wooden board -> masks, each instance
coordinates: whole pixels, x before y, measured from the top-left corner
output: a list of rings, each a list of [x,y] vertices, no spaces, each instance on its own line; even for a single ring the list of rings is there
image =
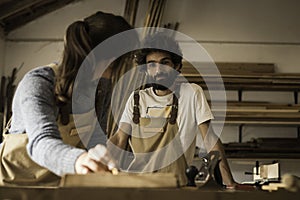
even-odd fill
[[[300,104],[281,104],[277,103],[255,102],[228,102],[225,113],[224,107],[222,103],[218,104],[218,102],[214,102],[214,107],[211,108],[215,117],[214,123],[220,123],[219,120],[226,118],[226,124],[252,124],[285,125],[300,125]]]
[[[189,82],[198,84],[204,89],[216,90],[220,90],[224,89],[224,85],[226,90],[241,90],[256,91],[254,90],[263,91],[291,91],[298,92],[300,89],[300,73],[279,73],[275,71],[275,65],[271,63],[205,63],[197,62],[192,64],[185,61],[183,63],[181,77],[177,78],[179,82],[186,82],[186,80]],[[196,70],[195,66],[199,67],[200,73]],[[218,71],[213,67],[217,65]]]
[[[215,63],[215,64],[220,72],[223,74],[238,74],[259,73],[273,73],[275,72],[275,68],[274,64],[270,63],[240,63],[236,62],[232,63],[220,62]],[[197,71],[194,66],[199,67],[205,71],[214,65],[213,63],[195,62],[192,64],[186,61],[183,61],[183,65],[182,72],[185,73],[196,73]]]
[[[73,174],[69,174],[64,176],[61,181],[61,187],[100,187],[123,188],[175,188],[179,187],[178,184],[178,180],[176,175],[167,173],[132,174],[124,173],[120,173],[117,175],[113,175],[110,173],[92,173],[84,175]]]

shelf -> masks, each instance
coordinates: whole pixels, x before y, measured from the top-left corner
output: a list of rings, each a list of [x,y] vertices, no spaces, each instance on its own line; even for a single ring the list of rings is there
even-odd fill
[[[242,143],[230,143],[224,144],[225,151],[227,156],[231,158],[237,158],[235,157],[242,158],[240,157],[247,158],[300,158],[300,139],[290,138],[258,138],[250,142]]]
[[[209,63],[193,63],[193,65],[184,61],[182,71],[182,76],[178,78],[178,82],[187,82],[199,84],[205,90],[233,90],[238,92],[238,101],[234,102],[227,102],[226,110],[220,106],[218,106],[218,102],[214,102],[212,109],[215,119],[211,121],[216,124],[234,125],[239,126],[239,140],[238,144],[242,144],[242,134],[243,126],[247,125],[264,126],[292,126],[297,128],[298,137],[294,139],[300,139],[300,104],[298,104],[298,95],[300,88],[300,73],[276,73],[274,64],[270,63],[216,63],[216,65]],[[271,91],[275,92],[280,91],[289,92],[293,92],[294,100],[294,104],[277,104],[265,102],[243,102],[243,91]],[[300,158],[300,152],[285,151],[284,149],[279,149],[280,153],[276,152],[271,152],[270,149],[255,148],[252,146],[244,147],[226,147],[226,151],[232,156],[242,157],[245,153],[249,155],[266,157],[273,154],[285,157],[288,155],[297,156]],[[201,74],[193,67],[196,66],[200,69]],[[214,69],[217,65],[218,70]]]
[[[224,90],[224,86],[226,90],[237,90],[239,93],[239,100],[242,101],[242,91],[287,91],[294,92],[294,103],[297,104],[298,102],[298,93],[300,89],[300,73],[276,73],[274,64],[247,63],[215,63],[218,67],[218,71],[210,69],[216,65],[209,63],[198,63],[194,64],[201,67],[201,74],[189,63],[185,62],[183,65],[181,77],[177,78],[179,82],[186,82],[195,83],[201,86],[205,90]],[[219,70],[220,74],[216,74]]]
[[[272,125],[291,125],[300,126],[300,104],[277,104],[253,102],[254,103],[248,102],[228,102],[226,109],[226,112],[222,107],[218,107],[217,102],[212,109],[212,111],[215,117],[214,123],[221,123],[220,119],[224,119],[224,114],[226,113],[226,117],[225,124],[250,124],[257,125],[261,124]]]

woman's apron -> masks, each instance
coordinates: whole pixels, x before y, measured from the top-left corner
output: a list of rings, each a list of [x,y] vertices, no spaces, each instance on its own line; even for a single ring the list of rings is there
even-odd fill
[[[59,185],[60,177],[51,172],[47,169],[39,165],[33,161],[29,156],[27,152],[26,146],[28,142],[28,137],[26,133],[14,134],[7,134],[10,127],[10,120],[6,127],[3,131],[3,141],[1,145],[0,152],[1,165],[0,166],[0,185],[27,185],[25,186],[34,185]],[[60,132],[63,142],[72,146],[80,148],[85,149],[85,147],[81,141],[82,138],[88,137],[95,126],[96,120],[92,120],[86,116],[91,116],[89,112],[84,114],[80,114],[76,115],[76,119],[81,121],[84,125],[80,127],[75,127],[74,119],[74,115],[70,114],[69,108],[67,106],[60,109],[60,112],[57,120],[59,132]],[[57,70],[54,68],[54,73]],[[55,67],[53,65],[50,67]]]
[[[0,184],[5,185],[59,185],[60,177],[54,174],[47,169],[40,166],[32,160],[29,156],[27,152],[26,146],[28,142],[28,137],[26,133],[16,134],[7,134],[8,130],[9,129],[5,129],[3,135],[3,142],[0,149],[1,166],[0,167]],[[59,131],[61,135],[63,142],[66,144],[80,148],[85,149],[85,148],[81,141],[82,134],[89,133],[92,127],[91,125],[90,125],[76,129],[73,119],[73,115],[70,115],[70,122],[65,125],[61,123],[61,119],[59,116],[58,123]],[[84,116],[81,118],[84,119]],[[79,133],[81,134],[79,137]]]

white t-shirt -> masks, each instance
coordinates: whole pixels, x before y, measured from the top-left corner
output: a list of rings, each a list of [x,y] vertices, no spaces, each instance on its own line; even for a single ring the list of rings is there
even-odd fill
[[[185,83],[180,84],[180,89],[178,101],[178,108],[177,125],[178,123],[180,137],[183,149],[185,152],[190,146],[195,144],[196,135],[200,134],[199,130],[198,125],[208,120],[213,119],[213,116],[203,91],[201,87],[195,84]],[[169,94],[165,96],[157,96],[154,92],[152,87],[147,89],[139,91],[140,99],[139,97],[140,113],[141,117],[153,117],[153,113],[160,113],[156,111],[160,110],[158,109],[168,111],[171,104],[172,106],[173,98],[173,93]],[[134,93],[132,93],[129,98],[127,102],[122,116],[119,122],[124,122],[130,124],[132,124],[134,101]],[[189,164],[194,155],[190,155],[186,157]]]

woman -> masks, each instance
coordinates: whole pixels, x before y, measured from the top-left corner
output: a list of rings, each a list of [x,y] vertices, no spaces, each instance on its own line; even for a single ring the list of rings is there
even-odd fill
[[[106,137],[103,131],[95,136],[93,135],[88,138],[88,142],[83,144],[81,137],[74,139],[73,135],[80,130],[75,130],[72,111],[73,91],[76,84],[75,79],[83,62],[87,56],[95,47],[108,38],[118,33],[131,29],[131,27],[122,17],[102,12],[97,12],[81,21],[77,21],[73,23],[67,28],[62,62],[57,66],[45,66],[34,69],[27,73],[19,84],[14,97],[12,107],[12,119],[9,133],[25,133],[28,137],[27,152],[30,158],[39,165],[47,169],[58,176],[71,173],[85,174],[89,172],[108,171],[107,163],[113,163],[105,149],[102,145],[94,147],[95,144],[106,144]],[[109,79],[112,76],[113,64],[102,73],[103,78]],[[80,115],[90,111],[92,108],[82,106],[76,114]],[[96,58],[93,62],[98,65],[104,62]],[[114,58],[105,57],[106,63],[113,60]],[[100,150],[104,154],[100,155],[92,154]],[[105,117],[101,120],[101,124],[106,121]],[[99,109],[104,113],[108,110],[103,109]],[[97,77],[92,84],[98,81]],[[21,176],[22,172],[16,174]],[[90,91],[86,91],[88,96]],[[99,98],[105,98],[104,95]],[[89,152],[86,149],[91,148]]]

